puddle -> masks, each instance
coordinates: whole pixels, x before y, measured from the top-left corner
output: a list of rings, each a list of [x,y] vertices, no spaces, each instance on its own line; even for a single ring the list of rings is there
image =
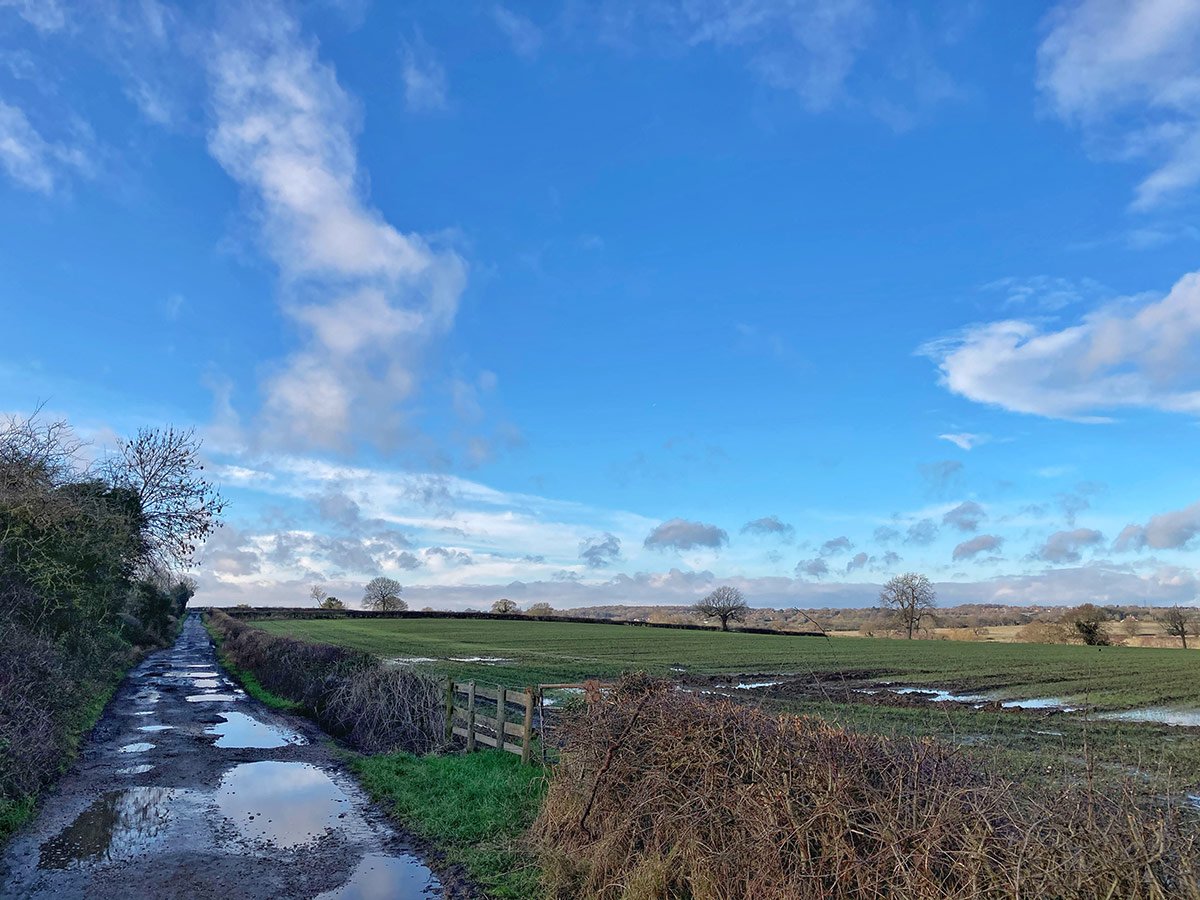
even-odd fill
[[[543,707],[553,707],[558,706],[575,696],[584,694],[583,689],[577,688],[566,688],[564,689],[554,689],[551,695],[543,695],[542,704]]]
[[[748,682],[740,682],[732,686],[736,689],[741,690],[755,689],[775,686],[785,683],[783,680],[772,680],[768,681]]]
[[[220,810],[247,839],[266,841],[280,848],[289,848],[309,843],[343,823],[338,814],[350,812],[349,800],[324,770],[307,763],[264,761],[237,765],[224,774],[215,796]]]
[[[902,688],[890,688],[892,692],[903,695],[917,695],[928,698],[932,702],[956,702],[973,704],[981,706],[990,700],[980,695],[964,694],[957,694],[941,689],[917,687],[904,687]]]
[[[139,727],[137,731],[144,732],[159,732],[168,730],[172,730],[174,726],[162,724],[155,725],[148,725]]]
[[[1174,726],[1195,727],[1200,727],[1200,710],[1193,708],[1153,707],[1096,714],[1095,718],[1139,722],[1156,723]]]
[[[134,776],[144,774],[156,768],[151,764],[141,764],[116,770],[115,774],[120,775]]]
[[[136,787],[125,790],[107,792],[81,813],[72,824],[41,845],[38,869],[62,869],[91,862],[130,858],[142,852],[159,839],[166,830],[168,819],[167,805],[174,792],[170,789],[157,787]]]
[[[205,733],[220,735],[214,746],[222,748],[246,748],[267,749],[308,743],[303,736],[289,730],[268,725],[249,715],[238,712],[225,712],[220,714],[225,721],[208,727]]]
[[[1050,697],[1048,698],[1036,698],[1005,700],[1001,701],[1002,708],[1007,708],[1041,710],[1057,710],[1063,712],[1076,712],[1079,708],[1067,705],[1063,699]]]
[[[232,701],[239,699],[239,696],[231,693],[223,693],[210,692],[198,694],[189,695],[185,698],[187,702],[209,702]]]
[[[1063,737],[1063,733],[1059,731],[1047,730],[1033,730],[1032,733],[1036,735],[1058,737]]]
[[[473,657],[448,657],[450,661],[469,663],[479,663],[492,665],[513,662],[512,658],[480,656],[475,656]]]
[[[220,680],[216,678],[203,678],[194,680],[192,687],[204,689],[214,689],[221,686]]]
[[[196,679],[204,678],[209,679],[219,677],[219,672],[208,670],[199,672],[186,670],[176,670],[164,673],[162,677],[179,679],[183,678]]]
[[[414,857],[399,857],[367,854],[359,863],[347,881],[337,888],[319,895],[315,900],[405,900],[411,898],[431,897],[440,895],[440,883],[429,869]]]
[[[977,709],[991,703],[999,703],[1003,709],[1043,710],[1052,710],[1064,712],[1076,712],[1078,707],[1069,706],[1062,698],[1051,697],[1039,698],[1024,698],[1004,699],[994,694],[981,694],[957,693],[947,690],[928,687],[909,686],[897,688],[893,687],[887,689],[894,693],[904,695],[914,695],[926,698],[931,702],[954,702],[974,705]],[[857,689],[863,693],[871,693],[865,689]]]
[[[138,753],[147,751],[154,748],[157,745],[147,742],[138,742],[125,745],[119,748],[119,753]]]
[[[142,710],[133,712],[133,716],[147,716],[154,715],[154,710]]]
[[[388,658],[384,660],[385,664],[400,666],[431,663],[437,662],[435,658],[421,657],[406,657],[402,656]]]

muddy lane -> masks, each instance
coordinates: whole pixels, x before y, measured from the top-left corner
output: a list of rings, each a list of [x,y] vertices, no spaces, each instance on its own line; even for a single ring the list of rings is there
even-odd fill
[[[46,799],[35,820],[11,842],[0,865],[0,896],[43,898],[321,898],[325,900],[401,900],[448,896],[409,843],[386,822],[341,767],[319,731],[308,722],[281,717],[243,693],[219,670],[210,639],[193,614],[173,647],[151,655],[127,677],[72,769]]]

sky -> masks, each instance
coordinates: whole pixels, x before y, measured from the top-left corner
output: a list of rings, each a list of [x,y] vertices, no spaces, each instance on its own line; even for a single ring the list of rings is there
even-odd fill
[[[689,603],[722,582],[740,586],[753,606],[869,606],[892,574],[927,573],[943,602],[1197,604],[1200,579],[1200,3],[1195,0],[891,3],[880,0],[566,0],[560,3],[220,3],[0,1],[0,410],[68,417],[99,453],[142,425],[190,425],[203,437],[208,471],[230,501],[225,524],[200,552],[197,603],[306,604],[313,583],[354,604],[373,575],[399,579],[412,607],[484,608],[501,595],[525,604]]]

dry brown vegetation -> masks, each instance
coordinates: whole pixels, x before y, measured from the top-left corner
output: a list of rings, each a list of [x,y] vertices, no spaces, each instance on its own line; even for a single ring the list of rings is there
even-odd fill
[[[1079,786],[1039,795],[983,773],[979,764],[939,742],[896,740],[844,731],[817,719],[773,715],[748,706],[678,693],[644,678],[631,677],[609,694],[592,693],[585,708],[566,719],[561,760],[533,832],[552,895],[563,898],[691,898],[695,900],[803,900],[807,898],[1124,898],[1200,897],[1195,836],[1170,806],[1139,808],[1129,793],[1102,797]]]
[[[221,653],[237,667],[252,674],[264,688],[276,695],[301,704],[327,731],[348,741],[353,746],[366,752],[389,752],[400,750],[422,753],[438,748],[444,732],[444,690],[442,680],[407,669],[385,666],[372,654],[331,645],[278,637],[242,623],[219,611],[208,612],[208,623],[221,637]]]

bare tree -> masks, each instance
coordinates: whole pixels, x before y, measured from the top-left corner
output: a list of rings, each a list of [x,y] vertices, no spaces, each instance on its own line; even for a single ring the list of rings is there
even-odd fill
[[[1180,638],[1183,650],[1188,648],[1187,640],[1189,633],[1193,633],[1193,628],[1197,613],[1194,609],[1175,606],[1165,610],[1157,616],[1165,631],[1168,635]]]
[[[517,603],[507,598],[502,598],[492,603],[491,612],[494,614],[514,614],[519,612],[519,608]]]
[[[320,585],[314,584],[310,588],[309,594],[311,599],[316,606],[320,608],[324,607],[324,602],[328,595],[325,589]]]
[[[553,616],[555,611],[552,605],[544,601],[532,604],[525,609],[525,614],[529,616]]]
[[[135,438],[121,441],[118,454],[106,461],[104,469],[108,482],[115,487],[127,488],[136,495],[140,503],[148,552],[151,560],[168,568],[175,565],[186,568],[190,565],[197,548],[219,524],[219,518],[227,504],[214,485],[202,475],[204,467],[200,460],[201,442],[193,430],[168,427],[164,429],[140,428]]]
[[[932,616],[932,611],[937,608],[936,593],[928,578],[924,574],[906,573],[892,578],[884,586],[879,595],[881,604],[886,608],[893,610],[908,638],[912,639],[915,632],[919,630],[923,619]]]
[[[692,608],[693,614],[704,619],[719,619],[722,631],[728,631],[728,621],[743,622],[749,608],[741,591],[733,586],[719,586],[695,604]]]
[[[364,608],[376,611],[384,612],[407,611],[407,604],[401,597],[402,586],[395,580],[382,575],[371,580],[366,586],[364,591],[363,604]]]

